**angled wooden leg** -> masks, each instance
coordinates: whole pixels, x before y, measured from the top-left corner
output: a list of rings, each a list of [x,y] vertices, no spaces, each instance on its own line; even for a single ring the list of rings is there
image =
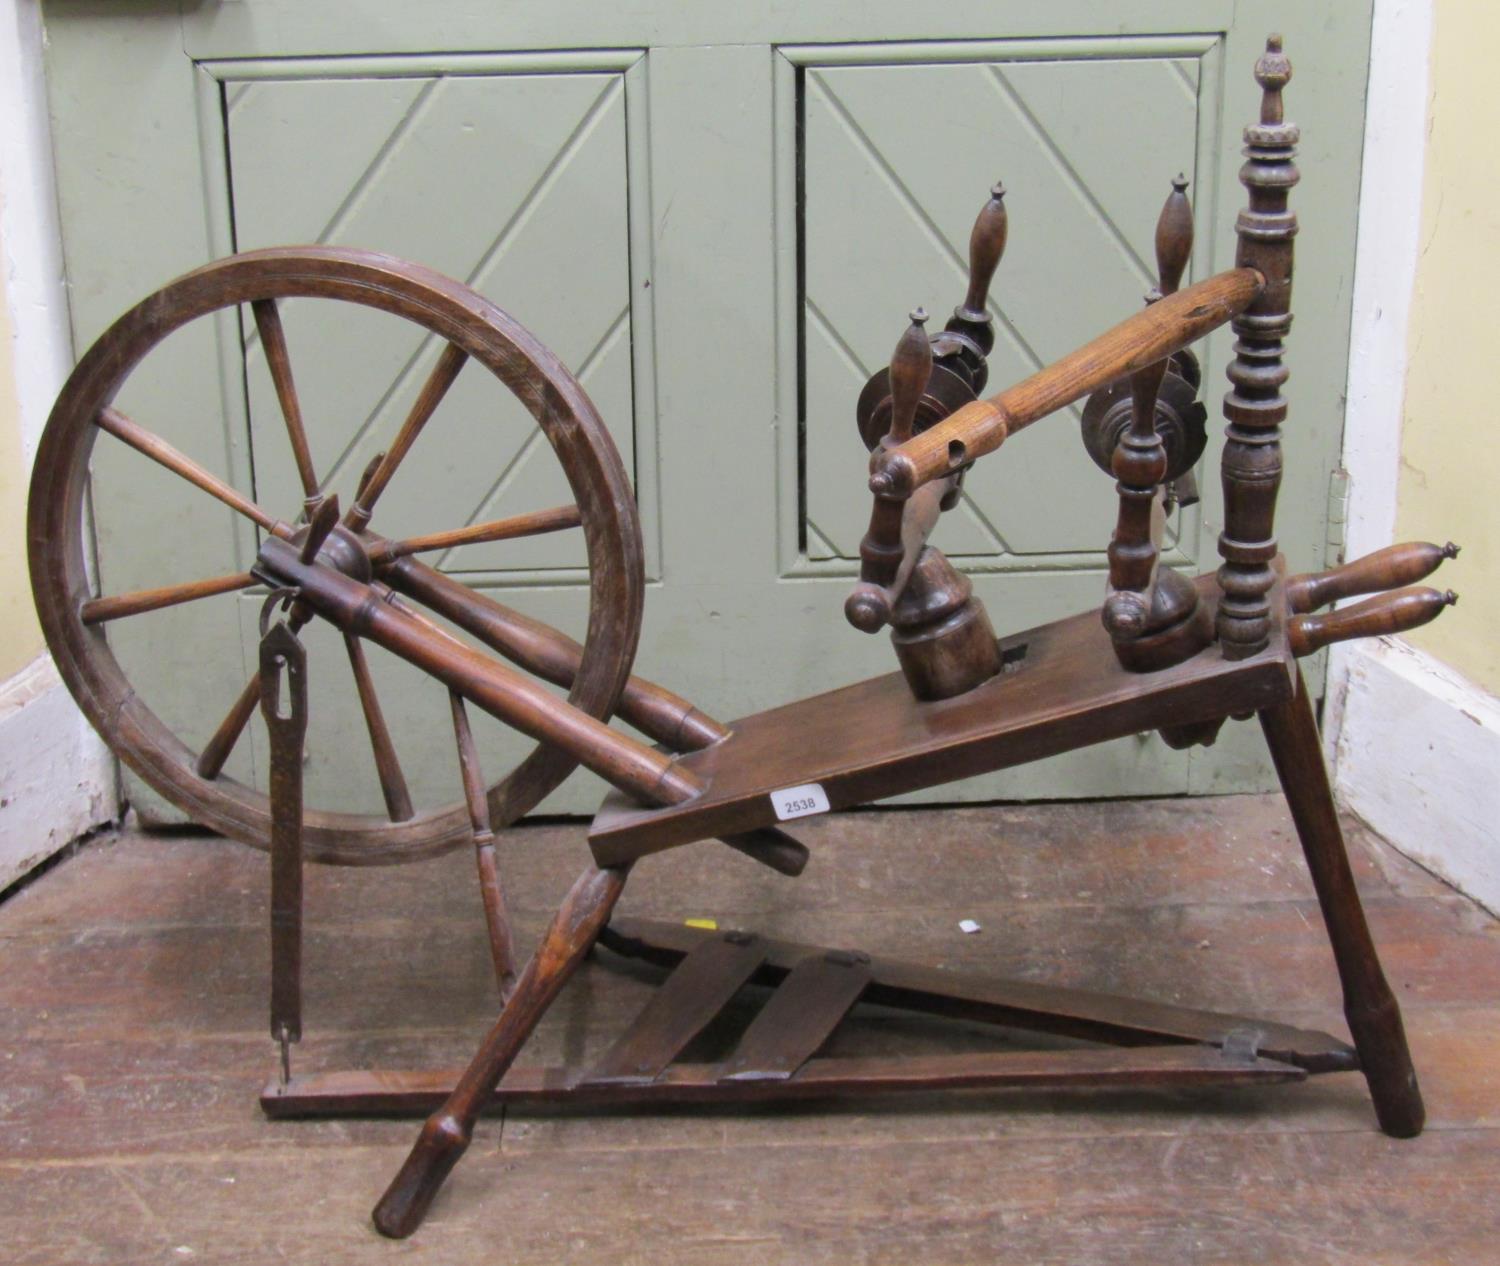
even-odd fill
[[[446,1177],[467,1149],[476,1120],[493,1090],[604,927],[625,885],[629,866],[602,869],[590,866],[570,889],[538,949],[525,968],[499,1018],[445,1103],[425,1122],[412,1151],[372,1213],[377,1231],[392,1238],[404,1238],[416,1230]]]
[[[1309,865],[1341,978],[1345,1013],[1383,1131],[1395,1137],[1413,1137],[1422,1131],[1425,1113],[1397,1002],[1382,971],[1356,889],[1332,796],[1311,703],[1299,671],[1296,696],[1258,714]]]

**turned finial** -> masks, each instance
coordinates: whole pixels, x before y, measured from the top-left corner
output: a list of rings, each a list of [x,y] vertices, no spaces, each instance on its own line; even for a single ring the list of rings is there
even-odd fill
[[[991,189],[989,199],[977,217],[971,233],[969,248],[969,279],[967,293],[963,303],[955,312],[955,317],[968,323],[988,323],[990,319],[987,309],[988,293],[996,270],[1004,252],[1008,231],[1008,216],[1003,200],[1006,192],[1002,183],[998,182]]]
[[[910,324],[899,340],[890,363],[891,417],[888,439],[891,444],[902,443],[911,438],[916,411],[932,371],[932,355],[931,344],[924,328],[928,315],[924,308],[918,307],[910,313]]]
[[[1292,78],[1292,65],[1283,52],[1283,42],[1280,34],[1273,34],[1267,37],[1265,53],[1257,60],[1254,70],[1254,77],[1263,90],[1260,121],[1264,125],[1278,125],[1284,121],[1281,91]]]
[[[1173,294],[1178,290],[1192,251],[1193,239],[1193,224],[1191,207],[1185,192],[1189,183],[1183,173],[1172,179],[1172,189],[1164,204],[1156,226],[1155,249],[1158,268],[1158,286],[1147,301]]]

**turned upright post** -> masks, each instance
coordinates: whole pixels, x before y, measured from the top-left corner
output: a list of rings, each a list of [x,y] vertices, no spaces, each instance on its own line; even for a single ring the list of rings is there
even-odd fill
[[[1225,658],[1238,660],[1256,654],[1268,644],[1270,625],[1269,591],[1274,579],[1272,564],[1277,552],[1273,518],[1282,469],[1279,429],[1288,409],[1280,390],[1288,375],[1282,360],[1283,340],[1289,329],[1295,216],[1288,208],[1288,194],[1300,177],[1293,159],[1300,130],[1284,119],[1281,92],[1293,74],[1279,35],[1272,35],[1254,71],[1263,92],[1259,123],[1244,129],[1247,157],[1239,177],[1249,192],[1249,206],[1237,217],[1237,266],[1257,269],[1265,279],[1261,292],[1231,325],[1236,334],[1235,356],[1226,372],[1233,386],[1222,404],[1228,424],[1222,464],[1226,524],[1219,540],[1221,597],[1215,627]]]

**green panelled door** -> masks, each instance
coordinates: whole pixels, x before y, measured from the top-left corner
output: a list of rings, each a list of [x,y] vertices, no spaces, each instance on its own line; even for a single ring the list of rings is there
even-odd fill
[[[952,3],[912,21],[910,6],[638,5],[624,9],[587,0],[496,13],[460,3],[309,6],[289,0],[121,7],[57,0],[48,5],[50,86],[73,319],[80,349],[128,304],[177,273],[234,249],[317,241],[386,249],[466,280],[515,315],[581,376],[635,476],[651,580],[639,669],[725,719],[894,667],[887,643],[850,630],[841,615],[869,505],[852,404],[920,302],[941,320],[962,295],[968,226],[995,178],[1007,184],[1011,240],[991,298],[999,329],[991,388],[1019,378],[1137,308],[1152,277],[1151,232],[1171,175],[1189,176],[1199,225],[1194,277],[1231,262],[1240,130],[1257,100],[1248,72],[1267,29],[1283,29],[1298,71],[1287,99],[1305,134],[1302,216],[1280,539],[1297,567],[1322,561],[1340,432],[1369,7],[1354,3],[1327,20],[1285,0],[1245,15],[1228,1]],[[933,539],[973,574],[998,630],[1010,631],[1099,603],[1114,500],[1110,483],[1082,454],[1075,414],[1048,419],[981,464]],[[300,493],[253,321],[231,315],[166,347],[124,403],[140,421],[287,517]],[[568,500],[557,466],[513,402],[480,375],[463,375],[381,503],[379,528],[391,534],[447,528]],[[371,313],[329,322],[311,302],[290,303],[284,317],[318,469],[348,498],[360,469],[392,436],[439,349],[399,322]],[[244,567],[257,548],[253,529],[129,453],[99,445],[94,492],[102,590],[111,593]],[[257,597],[223,597],[119,623],[111,634],[138,687],[193,742],[215,726],[254,663]],[[1269,778],[1255,736],[1229,731],[1214,750],[1176,754],[1148,735],[931,793],[929,799],[1166,793],[1258,788]],[[586,609],[577,534],[466,548],[440,559],[446,570],[576,634]],[[338,643],[313,629],[310,795],[332,808],[378,805],[371,757]],[[376,677],[418,805],[454,800],[457,782],[443,690],[377,651]],[[1200,505],[1175,530],[1167,560],[1189,570],[1213,566],[1220,519],[1215,423]],[[494,724],[480,730],[487,772],[498,775],[525,746]],[[546,807],[589,813],[602,793],[597,779],[576,775]],[[241,778],[264,780],[260,722],[230,768]],[[1215,414],[1229,339],[1220,336],[1204,352],[1210,405]]]

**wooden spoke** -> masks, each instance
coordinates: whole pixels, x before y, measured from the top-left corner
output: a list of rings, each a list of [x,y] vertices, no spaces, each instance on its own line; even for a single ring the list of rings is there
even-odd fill
[[[475,835],[492,833],[486,788],[480,768],[477,750],[463,697],[455,691],[450,691],[450,703],[465,800]]]
[[[194,600],[246,588],[256,581],[248,571],[171,586],[97,598],[84,602],[79,614],[84,624],[93,624],[151,611]]]
[[[581,513],[576,505],[566,505],[455,529],[398,540],[381,542],[370,549],[371,562],[379,564],[417,553],[453,548],[459,546],[544,534],[581,526]]]
[[[450,690],[450,701],[466,805],[470,815],[478,878],[497,984],[503,1003],[508,1000],[515,987],[517,976],[516,960],[508,913],[498,875],[493,846],[494,842],[486,785],[480,767],[477,751],[462,695]]]
[[[397,468],[451,386],[468,358],[467,353],[450,342],[444,350],[390,448],[368,479],[345,521],[346,526],[357,532],[367,527],[375,505]]]
[[[251,305],[279,402],[286,423],[299,476],[307,502],[314,502],[320,497],[319,486],[293,380],[289,356],[277,305],[274,299],[257,299]]]
[[[196,772],[203,778],[210,780],[217,778],[259,702],[260,694],[259,673],[252,676],[227,715],[203,749],[195,765]]]
[[[362,645],[357,637],[346,634],[344,639],[371,742],[382,792],[390,819],[395,822],[406,821],[414,816],[413,806],[400,764],[376,694],[373,680]]]
[[[98,426],[121,439],[132,447],[247,517],[269,532],[284,536],[290,534],[290,530],[265,511],[159,437],[143,428],[111,406],[104,406],[94,419]]]

